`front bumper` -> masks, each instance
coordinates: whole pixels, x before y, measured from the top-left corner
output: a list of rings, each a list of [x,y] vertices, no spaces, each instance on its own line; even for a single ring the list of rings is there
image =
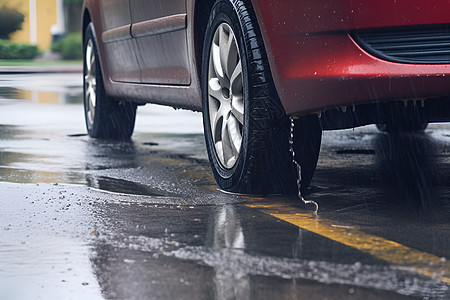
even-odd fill
[[[284,43],[289,50],[281,55],[286,58],[278,61],[276,67],[277,71],[276,82],[278,92],[287,114],[299,115],[343,106],[373,103],[395,100],[409,100],[440,97],[450,94],[450,64],[410,64],[386,61],[369,54],[357,44],[349,34],[327,34],[314,36],[296,37],[285,37]]]
[[[415,64],[389,61],[370,54],[354,41],[350,33],[371,30],[426,26],[439,26],[450,23],[450,2],[434,0],[427,1],[419,0],[389,0],[369,1],[341,0],[337,1],[315,0],[287,0],[283,1],[269,0],[252,0],[261,29],[275,85],[286,112],[291,115],[301,115],[335,108],[361,104],[377,103],[395,100],[410,100],[450,96],[450,64]]]

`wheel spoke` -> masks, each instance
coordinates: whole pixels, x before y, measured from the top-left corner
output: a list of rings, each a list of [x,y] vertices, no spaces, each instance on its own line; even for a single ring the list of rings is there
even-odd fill
[[[217,155],[218,156],[220,161],[224,161],[223,143],[222,138],[222,131],[224,118],[222,114],[221,115],[219,110],[215,115],[214,117],[214,121],[212,123],[212,129],[211,127],[213,139],[215,142],[215,147]]]
[[[222,67],[221,59],[220,54],[220,49],[218,44],[213,44],[212,47],[212,60],[213,70],[215,77],[217,77],[222,86],[222,83],[223,85],[225,79],[224,76],[224,71]]]
[[[230,134],[229,129],[230,114],[227,114],[224,119],[222,128],[221,132],[221,136],[223,153],[224,161],[226,165],[229,165],[229,162],[232,161],[234,156],[235,156],[235,152],[233,149],[233,143],[232,138]]]
[[[86,63],[86,69],[88,75],[91,71],[91,69],[92,63],[91,65],[92,57],[92,43],[89,39],[88,45],[86,47],[86,51],[85,56],[86,60],[85,65]]]
[[[221,66],[224,72],[224,76],[229,76],[227,68],[228,64],[228,56],[230,44],[230,35],[232,39],[232,37],[229,32],[226,32],[226,26],[222,25],[220,26],[219,27],[219,38],[218,40],[219,44],[218,44],[220,51],[220,58]]]
[[[92,76],[95,76],[95,56],[92,54],[94,53],[92,53],[90,61],[90,72]]]
[[[242,84],[242,67],[240,61],[239,61],[235,67],[230,79],[230,83],[231,93],[232,95],[241,96],[243,87]]]
[[[96,96],[94,92],[91,91],[89,94],[89,100],[90,98],[89,105],[90,111],[94,112],[93,111],[95,110],[95,103],[96,99],[95,101]]]
[[[211,78],[208,83],[208,92],[210,96],[219,101],[221,101],[222,96],[220,83],[218,78]]]
[[[232,80],[231,79],[236,68],[239,63],[239,55],[235,37],[233,36],[235,35],[230,34],[230,37],[226,46],[227,60],[226,75],[230,78],[230,82],[232,82]]]
[[[232,108],[231,109],[233,115],[241,125],[244,125],[244,105],[242,97],[233,97],[231,104]]]
[[[87,116],[89,121],[92,125],[93,121],[94,123],[95,111],[96,95],[94,89],[93,91],[92,87],[89,87],[86,93]]]
[[[91,106],[93,108],[97,107],[96,106],[96,93],[94,88],[91,84],[91,86],[89,86],[88,92],[90,100]]]
[[[235,116],[231,115],[230,115],[227,122],[227,129],[233,153],[233,156],[237,156],[239,153],[242,141],[242,134],[240,128],[239,122]]]
[[[89,60],[91,65],[91,69],[94,71],[96,70],[93,68],[95,64],[95,54],[93,50],[93,43],[91,39],[90,41],[90,45],[89,43],[90,47],[89,46],[90,50],[89,57],[90,58]]]
[[[95,98],[96,90],[96,78],[91,75],[93,74],[87,74],[85,77],[85,84],[86,96],[89,96],[91,102],[93,107],[97,106],[96,105],[96,96]]]
[[[222,144],[222,141],[218,140],[220,141],[215,142],[215,145],[216,153],[218,157],[221,162],[224,161],[224,156]]]
[[[242,67],[240,61],[239,61],[232,74],[231,79],[231,93],[232,97],[231,100],[232,112],[239,122],[239,123],[244,124],[244,108],[243,97],[242,74]]]
[[[216,112],[212,112],[212,115],[210,116],[213,121],[211,124],[212,135],[214,140],[222,140],[222,129],[223,129],[226,116],[229,112],[229,110],[224,107],[225,106],[221,104],[220,103],[219,108]]]

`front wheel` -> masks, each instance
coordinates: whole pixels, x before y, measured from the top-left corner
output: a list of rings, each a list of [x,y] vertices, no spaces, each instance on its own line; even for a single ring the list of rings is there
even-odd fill
[[[84,37],[84,65],[83,70],[84,78],[84,108],[86,125],[89,136],[93,138],[116,139],[129,139],[133,133],[136,116],[136,104],[128,102],[121,102],[115,101],[106,95],[100,66],[99,57],[95,36],[92,23],[90,23],[86,29]]]
[[[206,145],[215,178],[220,188],[226,191],[249,194],[290,193],[296,191],[296,175],[294,171],[292,157],[289,151],[289,121],[279,99],[273,83],[262,39],[253,10],[248,2],[237,0],[217,0],[212,9],[205,36],[202,65],[202,83],[203,115]],[[305,175],[310,178],[301,178],[305,185],[310,182],[312,174],[305,171]],[[318,159],[313,159],[314,168],[308,167],[308,170],[314,169]]]

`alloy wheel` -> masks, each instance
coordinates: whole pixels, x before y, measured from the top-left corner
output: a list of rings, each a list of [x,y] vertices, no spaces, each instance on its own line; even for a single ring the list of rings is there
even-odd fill
[[[97,83],[96,82],[96,60],[93,45],[92,39],[89,40],[86,46],[85,61],[84,87],[86,106],[86,112],[89,124],[91,125],[94,123],[95,113],[95,108],[97,103],[96,90]]]
[[[234,33],[231,27],[226,23],[221,23],[215,31],[211,46],[208,76],[208,100],[211,131],[216,153],[223,167],[230,169],[235,165],[240,153],[243,135],[244,117],[244,104],[243,85],[242,68],[238,44]]]

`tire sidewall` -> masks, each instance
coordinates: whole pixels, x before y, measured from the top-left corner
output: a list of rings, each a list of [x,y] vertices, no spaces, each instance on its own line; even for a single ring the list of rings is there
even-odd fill
[[[221,187],[232,192],[239,183],[246,167],[248,149],[247,147],[249,139],[249,130],[250,126],[249,109],[251,96],[249,93],[249,84],[247,58],[247,51],[243,37],[242,29],[239,18],[233,5],[230,1],[224,0],[219,0],[214,6],[211,13],[207,28],[204,42],[202,62],[202,91],[204,132],[208,153],[213,169],[214,176]],[[232,28],[239,47],[239,53],[242,67],[243,85],[244,109],[244,125],[242,129],[242,142],[240,152],[235,164],[231,169],[225,168],[221,163],[217,155],[212,135],[209,111],[208,78],[210,54],[213,37],[218,26],[224,22]]]

